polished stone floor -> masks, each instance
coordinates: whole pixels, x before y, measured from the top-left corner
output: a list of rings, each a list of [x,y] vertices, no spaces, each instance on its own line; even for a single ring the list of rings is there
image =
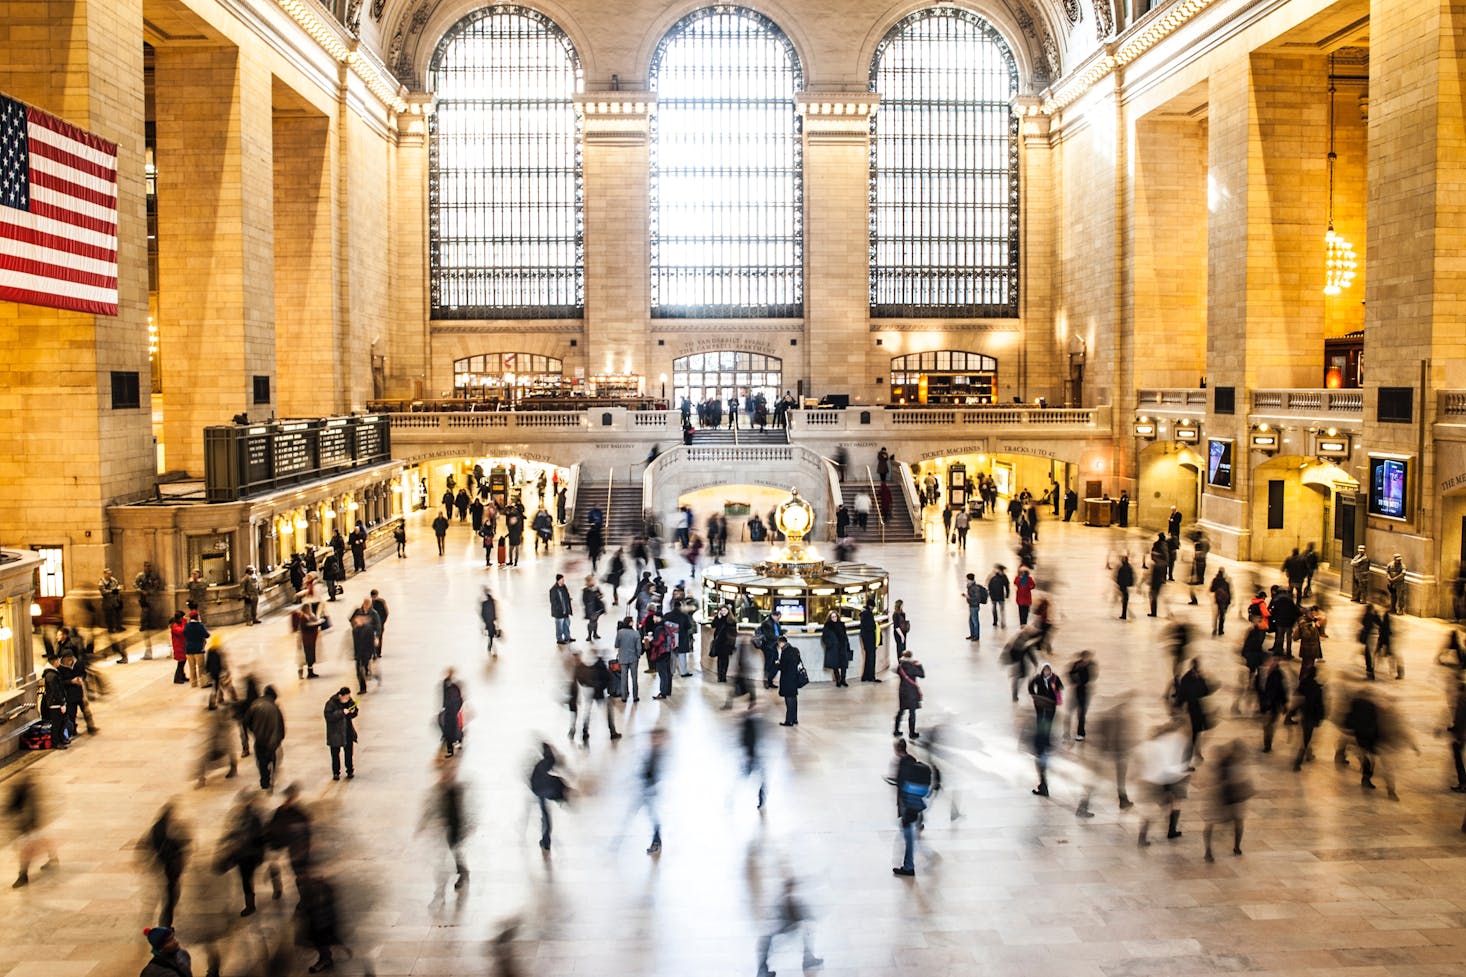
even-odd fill
[[[740,776],[733,721],[710,677],[680,680],[669,703],[643,700],[617,719],[630,735],[613,746],[596,723],[588,751],[565,740],[564,672],[547,611],[546,589],[558,569],[576,585],[586,570],[581,551],[526,558],[520,568],[484,570],[467,529],[454,526],[448,558],[436,558],[426,526],[416,527],[408,560],[386,559],[346,585],[349,600],[376,586],[392,605],[382,684],[362,697],[356,780],[331,783],[320,709],[350,672],[344,627],[327,635],[322,681],[297,681],[293,638],[282,615],[223,637],[237,673],[251,670],[278,686],[289,725],[281,780],[302,783],[354,934],[337,970],[384,975],[752,975],[776,893],[791,879],[808,908],[814,949],[831,977],[1007,975],[1118,977],[1231,973],[1387,977],[1466,974],[1466,839],[1444,734],[1446,674],[1432,662],[1445,634],[1440,622],[1400,622],[1406,679],[1375,684],[1396,703],[1419,748],[1397,757],[1400,802],[1360,789],[1357,773],[1330,763],[1337,729],[1321,729],[1317,764],[1292,772],[1293,727],[1281,730],[1279,751],[1263,757],[1256,720],[1230,712],[1240,625],[1196,646],[1219,690],[1212,743],[1243,737],[1256,761],[1244,857],[1202,861],[1199,801],[1187,802],[1181,839],[1136,847],[1137,809],[1118,812],[1113,790],[1100,783],[1091,821],[1073,815],[1083,782],[1105,775],[1089,744],[1064,745],[1053,769],[1051,798],[1032,797],[1033,765],[1020,739],[1028,707],[1011,703],[998,637],[967,643],[961,574],[1013,561],[1004,525],[976,523],[965,555],[931,542],[867,547],[861,558],[886,565],[913,618],[912,645],[928,670],[923,726],[945,725],[947,792],[930,813],[913,880],[892,877],[900,843],[887,784],[896,684],[810,687],[802,697],[797,729],[770,728],[768,813],[756,814],[753,784]],[[169,662],[104,666],[117,692],[95,706],[102,732],[68,751],[29,757],[0,771],[0,776],[36,775],[60,808],[61,865],[22,890],[0,889],[0,976],[135,975],[147,959],[140,929],[154,920],[158,891],[134,847],[163,802],[176,798],[195,835],[195,855],[176,925],[203,973],[198,935],[228,925],[223,974],[282,973],[260,962],[265,948],[289,943],[293,892],[241,923],[236,884],[208,869],[227,808],[249,778],[192,786],[202,735],[204,692],[172,685]],[[1036,577],[1057,608],[1059,671],[1084,647],[1098,656],[1097,707],[1125,701],[1148,724],[1161,718],[1170,665],[1157,640],[1168,615],[1206,623],[1176,586],[1161,620],[1117,621],[1104,561],[1124,548],[1139,562],[1144,535],[1045,522]],[[471,883],[444,893],[448,854],[421,814],[434,773],[436,688],[448,665],[463,677],[470,713],[460,775],[470,786],[475,831],[466,847]],[[572,804],[556,811],[554,855],[542,858],[525,778],[541,738],[561,749],[578,791]],[[671,758],[662,801],[664,852],[648,858],[649,820],[636,806],[638,761],[655,726],[668,730]],[[1360,676],[1352,605],[1335,603],[1324,669],[1335,694]],[[486,662],[475,614],[482,586],[494,588],[506,621],[500,658]],[[776,940],[770,966],[786,975],[801,970],[797,937]],[[1217,561],[1243,583],[1275,573]],[[303,973],[313,954],[298,947],[284,972]],[[960,799],[963,817],[951,819],[948,798]]]

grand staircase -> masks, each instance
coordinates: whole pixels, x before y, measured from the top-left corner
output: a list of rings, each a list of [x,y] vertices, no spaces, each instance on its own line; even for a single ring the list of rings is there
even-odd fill
[[[851,517],[851,523],[846,535],[858,543],[879,542],[883,541],[877,491],[873,491],[869,481],[851,481],[840,483],[844,504]],[[885,520],[884,542],[909,541],[919,537],[917,528],[913,524],[902,496],[900,483],[892,481],[890,485],[892,492],[891,511]],[[866,528],[862,530],[855,523],[855,498],[863,492],[871,496],[872,507]]]
[[[735,433],[725,427],[714,429],[698,429],[694,431],[692,444],[699,447],[708,446],[750,446],[781,445],[790,444],[786,429],[770,427],[761,432],[756,429],[739,428],[735,437]]]
[[[643,529],[643,493],[640,479],[628,484],[612,484],[608,493],[606,483],[594,484],[581,484],[578,489],[574,513],[564,535],[565,545],[583,545],[585,532],[589,525],[589,514],[592,506],[599,506],[606,518],[605,544],[608,550],[626,543]]]

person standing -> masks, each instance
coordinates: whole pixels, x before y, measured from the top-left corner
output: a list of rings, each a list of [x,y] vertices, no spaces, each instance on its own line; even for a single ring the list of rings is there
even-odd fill
[[[199,611],[200,620],[203,618],[203,609],[207,601],[209,585],[203,578],[200,570],[192,570],[186,584],[189,606]]]
[[[714,659],[716,670],[716,679],[718,683],[726,683],[727,679],[729,662],[735,652],[737,640],[737,627],[730,604],[724,603],[718,607],[711,625],[710,656]]]
[[[599,639],[598,624],[600,618],[605,612],[605,604],[603,596],[593,574],[588,574],[585,578],[582,594],[582,603],[583,611],[587,624],[587,642]]]
[[[1013,582],[1014,599],[1018,610],[1020,627],[1026,626],[1033,602],[1033,593],[1036,587],[1036,582],[1027,566],[1021,566]]]
[[[240,584],[240,589],[244,612],[244,621],[246,625],[251,626],[258,624],[258,604],[261,591],[261,581],[253,565],[248,565]]]
[[[123,602],[121,587],[121,582],[114,577],[111,568],[106,568],[98,582],[98,587],[106,630],[110,633],[120,633],[123,629],[121,621]]]
[[[164,581],[153,569],[151,562],[144,561],[142,570],[136,575],[134,582],[139,608],[139,631],[144,637],[146,648],[145,658],[151,658],[151,632],[157,627],[157,620],[154,615],[162,611],[161,602],[165,587]],[[125,646],[119,646],[120,655],[119,662],[126,664],[128,659]]]
[[[495,641],[499,634],[499,629],[497,625],[497,603],[492,593],[485,587],[479,607],[480,620],[486,636],[488,654],[496,657]]]
[[[876,677],[876,663],[879,641],[879,628],[871,602],[868,599],[862,608],[859,619],[859,629],[863,657],[862,682],[877,682],[882,681]]]
[[[1271,650],[1273,654],[1292,659],[1293,629],[1299,617],[1299,606],[1292,597],[1294,589],[1291,585],[1287,588],[1273,586],[1268,608],[1268,623],[1274,634],[1274,642]],[[1301,578],[1297,588],[1301,588]]]
[[[893,722],[893,736],[899,737],[902,715],[906,714],[908,725],[908,737],[916,740],[920,735],[916,727],[916,713],[922,703],[922,691],[918,680],[925,678],[924,668],[909,650],[903,653],[897,667],[898,691],[898,709]]]
[[[877,453],[876,474],[880,482],[886,482],[890,472],[890,454],[885,446],[882,446]]]
[[[366,682],[371,673],[372,661],[377,653],[380,637],[380,623],[375,612],[372,608],[370,598],[366,598],[352,613],[348,621],[351,633],[352,651],[358,685],[358,694],[365,694],[367,691]]]
[[[657,673],[659,689],[653,699],[662,700],[669,698],[672,690],[673,658],[677,643],[673,628],[668,625],[665,618],[653,607],[646,621],[643,639],[649,667]]]
[[[1115,571],[1114,582],[1119,595],[1121,608],[1120,620],[1128,620],[1128,607],[1130,599],[1130,592],[1136,581],[1135,572],[1127,554],[1122,554],[1119,559],[1119,563]]]
[[[508,565],[514,567],[518,566],[524,530],[524,518],[521,509],[516,505],[510,505],[505,512],[505,522]]]
[[[1227,613],[1232,601],[1232,594],[1231,585],[1223,568],[1218,568],[1217,572],[1210,585],[1210,589],[1215,605],[1215,618],[1212,630],[1214,636],[1223,636]]]
[[[1043,797],[1050,796],[1046,777],[1049,754],[1052,748],[1052,729],[1057,707],[1061,700],[1063,684],[1046,661],[1041,664],[1037,672],[1028,684],[1027,690],[1032,700],[1035,711],[1035,723],[1033,737],[1034,754],[1039,781],[1031,793]]]
[[[98,732],[87,698],[86,682],[87,678],[87,665],[72,648],[68,647],[62,653],[57,670],[64,688],[65,700],[65,719],[67,727],[73,735],[78,731],[76,714],[80,711],[88,726],[87,732],[90,735]]]
[[[197,609],[192,609],[188,612],[183,631],[189,680],[192,687],[200,687],[203,683],[202,673],[206,644],[210,633],[201,620]]]
[[[823,664],[825,668],[833,671],[834,681],[837,687],[848,687],[846,679],[847,668],[853,656],[847,630],[837,609],[831,609],[821,630],[821,642],[823,653]]]
[[[338,594],[345,593],[342,584],[345,578],[344,564],[341,557],[333,550],[325,556],[321,572],[328,593],[328,601],[334,602]]]
[[[778,657],[778,693],[785,703],[785,720],[779,725],[789,727],[798,726],[798,695],[800,688],[809,681],[798,649],[788,642],[788,638],[782,635],[779,638]]]
[[[184,638],[184,629],[186,625],[185,612],[181,611],[175,611],[169,623],[170,642],[173,658],[176,664],[175,674],[173,680],[174,684],[187,684],[188,680],[186,672],[187,664],[186,644]]]
[[[353,572],[358,574],[364,572],[366,568],[366,549],[368,537],[365,525],[359,519],[350,534],[348,542],[352,557],[353,565]]]
[[[674,596],[672,610],[665,615],[665,623],[675,631],[675,663],[678,675],[684,678],[691,677],[690,660],[693,651],[697,625],[685,607],[696,605],[685,598]]]
[[[1389,599],[1389,613],[1394,614],[1404,613],[1406,593],[1406,568],[1401,554],[1395,553],[1391,561],[1386,568],[1386,580]]]
[[[968,612],[968,630],[967,641],[979,641],[981,625],[981,607],[991,597],[986,588],[976,582],[974,573],[967,573],[963,596],[965,600]]]
[[[554,624],[556,645],[564,645],[572,642],[570,619],[572,612],[571,596],[562,574],[556,574],[554,583],[549,590],[549,607]]]
[[[993,627],[1006,629],[1006,602],[1012,589],[1004,565],[996,564],[986,584],[989,600],[992,606],[991,615],[991,623]],[[1019,621],[1026,622],[1026,613],[1020,611],[1025,615]]]
[[[273,686],[267,685],[259,697],[249,707],[245,715],[245,724],[253,741],[253,750],[259,775],[261,789],[270,791],[278,752],[285,736],[286,729],[283,715],[277,704],[277,693]]]
[[[306,577],[306,588],[302,593],[299,607],[293,612],[292,623],[299,636],[300,661],[298,665],[298,677],[305,679],[312,679],[318,677],[314,671],[317,655],[319,635],[327,620],[322,614],[314,585],[314,574]]]
[[[440,511],[431,524],[437,543],[438,555],[441,557],[445,555],[445,539],[450,523],[444,512]]]
[[[631,616],[627,616],[620,620],[614,641],[620,673],[619,696],[624,704],[630,695],[632,701],[639,702],[639,660],[642,649],[642,642],[634,627]]]
[[[904,609],[904,600],[898,599],[894,604],[890,620],[891,632],[896,645],[896,649],[898,657],[905,652],[910,628],[909,618]]]
[[[1352,585],[1352,602],[1359,603],[1364,602],[1368,593],[1368,582],[1370,571],[1370,562],[1364,545],[1358,545],[1355,553],[1350,562]]]
[[[376,658],[381,658],[385,635],[385,628],[390,612],[387,602],[380,595],[377,589],[372,589],[369,595],[371,608],[377,616],[379,628],[376,654]]]
[[[360,711],[352,697],[349,687],[344,687],[326,701],[323,712],[325,721],[327,745],[330,750],[333,782],[341,779],[342,755],[344,751],[346,779],[354,779],[354,743],[358,740],[354,722]]]
[[[394,528],[392,534],[396,550],[396,555],[398,559],[406,558],[406,546],[407,540],[404,521],[397,524]]]

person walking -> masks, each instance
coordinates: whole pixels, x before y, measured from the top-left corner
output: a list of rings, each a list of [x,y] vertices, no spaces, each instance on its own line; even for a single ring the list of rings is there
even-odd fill
[[[181,879],[188,860],[191,839],[186,828],[176,816],[172,801],[163,805],[157,817],[140,843],[140,847],[150,855],[162,878],[162,907],[158,918],[163,927],[171,926],[181,892]]]
[[[1190,768],[1187,763],[1187,741],[1179,718],[1164,725],[1150,738],[1139,745],[1134,752],[1140,778],[1149,786],[1151,799],[1168,814],[1167,838],[1173,840],[1182,836],[1179,826],[1181,802],[1186,796]],[[1137,842],[1140,847],[1149,847],[1148,833],[1151,817],[1142,816]]]
[[[666,747],[666,732],[661,728],[654,728],[650,735],[649,748],[642,764],[641,775],[641,797],[640,806],[646,808],[653,830],[651,842],[645,852],[649,855],[658,855],[662,849],[661,824],[659,813],[659,790],[664,775]]]
[[[1033,602],[1033,593],[1036,587],[1036,582],[1027,566],[1021,566],[1013,582],[1014,599],[1018,610],[1020,627],[1026,626]]]
[[[1263,718],[1263,753],[1271,753],[1275,729],[1280,715],[1286,711],[1289,699],[1284,673],[1280,664],[1280,656],[1274,654],[1265,663],[1258,685],[1258,693],[1260,712]]]
[[[861,681],[866,682],[877,682],[882,681],[876,677],[876,660],[879,642],[879,628],[871,602],[868,599],[862,608],[859,618],[859,629],[863,660]]]
[[[798,695],[801,688],[809,681],[798,649],[788,642],[787,637],[781,635],[779,639],[778,656],[778,693],[785,703],[785,719],[780,725],[786,727],[798,726]]]
[[[441,686],[441,704],[437,719],[445,757],[451,758],[462,744],[464,727],[463,714],[464,698],[461,686],[456,680],[454,669],[450,667],[446,671]]]
[[[1231,584],[1223,568],[1218,568],[1215,576],[1212,580],[1209,587],[1215,606],[1215,615],[1212,631],[1213,636],[1223,636],[1227,613],[1232,601],[1232,593]]]
[[[351,633],[352,651],[359,694],[367,694],[367,680],[371,673],[373,660],[376,656],[380,640],[380,621],[372,608],[370,598],[366,598],[352,613],[348,621]]]
[[[917,830],[933,787],[933,772],[931,767],[910,755],[906,740],[897,737],[894,742],[895,768],[887,780],[896,787],[896,809],[904,846],[901,865],[892,869],[893,875],[900,877],[914,877],[914,855]]]
[[[1203,836],[1204,842],[1204,861],[1214,862],[1212,847],[1213,830],[1217,825],[1231,822],[1234,829],[1233,856],[1243,855],[1241,847],[1244,829],[1246,801],[1256,793],[1247,774],[1245,751],[1240,740],[1232,740],[1218,757],[1210,793]]]
[[[245,722],[253,742],[253,750],[258,770],[261,789],[270,791],[278,753],[286,732],[284,717],[277,704],[277,693],[273,686],[267,685],[259,697],[250,706],[246,713]]]
[[[537,802],[541,816],[541,835],[538,846],[547,854],[551,849],[552,824],[549,806],[550,802],[563,803],[570,793],[566,781],[555,772],[559,759],[552,746],[542,741],[540,758],[533,767],[529,779],[529,787]]]
[[[305,578],[305,588],[300,597],[300,605],[292,614],[292,627],[298,632],[300,657],[298,665],[298,677],[305,679],[317,678],[314,668],[317,658],[317,650],[320,632],[328,625],[329,619],[322,612],[316,590],[313,573]]]
[[[605,612],[605,604],[602,592],[597,584],[594,574],[589,574],[585,576],[582,594],[582,606],[587,625],[586,642],[601,638],[598,631],[598,622]]]
[[[1006,603],[1012,588],[1004,564],[995,564],[993,572],[987,580],[986,587],[991,605],[991,623],[993,627],[1006,629]],[[1026,611],[1021,611],[1020,623],[1026,622]]]
[[[1085,741],[1087,732],[1086,723],[1091,697],[1090,688],[1096,676],[1097,671],[1092,650],[1082,650],[1071,664],[1067,674],[1069,685],[1073,695],[1073,708],[1070,713],[1075,721],[1074,739],[1077,743]]]
[[[43,851],[47,854],[47,860],[42,867],[43,871],[59,865],[58,847],[50,827],[52,819],[50,807],[40,783],[33,773],[23,770],[11,780],[3,811],[9,816],[12,830],[17,842],[18,854],[18,874],[11,888],[20,889],[29,885],[29,870],[36,856]]]
[[[1157,617],[1161,593],[1167,581],[1168,565],[1168,559],[1164,554],[1158,559],[1153,548],[1150,558],[1149,598],[1150,606],[1149,617]],[[1159,539],[1164,545],[1164,536]]]
[[[258,604],[262,587],[260,578],[253,565],[247,565],[240,583],[240,590],[244,613],[244,624],[251,626],[258,624]]]
[[[988,590],[976,581],[974,573],[967,573],[965,586],[962,594],[966,603],[968,614],[968,630],[967,641],[980,641],[981,619],[981,609],[990,597]]]
[[[1176,707],[1185,711],[1190,724],[1190,739],[1185,758],[1189,763],[1200,763],[1204,758],[1199,751],[1199,736],[1211,726],[1204,701],[1214,690],[1201,671],[1199,658],[1193,658],[1187,670],[1176,678],[1173,696]]]
[[[226,871],[232,868],[238,874],[245,907],[238,914],[243,918],[253,915],[257,910],[254,884],[256,873],[266,856],[265,820],[253,793],[243,792],[228,816],[226,831],[220,845],[221,854],[214,868]]]
[[[466,786],[459,780],[457,763],[439,763],[437,778],[430,792],[420,828],[433,824],[441,830],[456,874],[454,890],[462,890],[469,880],[469,871],[462,853],[462,847],[471,832],[472,824],[466,798]],[[439,875],[439,899],[446,884],[446,876]]]
[[[1037,786],[1030,792],[1036,796],[1049,797],[1047,778],[1048,758],[1052,748],[1052,730],[1057,708],[1061,702],[1063,683],[1046,662],[1041,664],[1037,672],[1028,684],[1027,690],[1035,708],[1035,721],[1033,739],[1035,762],[1039,780]]]
[[[732,613],[732,608],[730,604],[725,603],[720,605],[715,613],[711,626],[710,655],[714,660],[716,671],[716,681],[721,684],[727,681],[729,661],[735,653],[737,640],[737,625]]]
[[[354,779],[354,745],[358,738],[354,723],[360,709],[352,698],[349,687],[343,687],[326,701],[323,712],[326,730],[326,741],[331,754],[332,781],[341,780],[342,756],[344,751],[346,779]]]
[[[920,735],[916,727],[916,712],[920,708],[923,696],[919,682],[926,674],[922,665],[908,649],[902,656],[897,666],[898,692],[898,709],[893,722],[893,736],[899,737],[902,715],[906,714],[908,725],[908,738],[917,739]]]
[[[1303,763],[1313,760],[1311,742],[1316,731],[1325,717],[1325,692],[1316,668],[1301,671],[1296,691],[1296,706],[1301,734],[1301,745],[1293,766],[1295,772],[1301,771]]]
[[[778,899],[771,916],[771,928],[760,937],[758,952],[760,962],[756,977],[776,977],[776,972],[769,969],[768,964],[774,938],[783,935],[803,932],[803,954],[801,970],[805,971],[818,970],[823,964],[823,960],[814,954],[809,912],[802,901],[797,898],[794,880],[790,878],[784,881],[782,894]]]
[[[549,591],[549,601],[550,611],[554,624],[557,645],[564,645],[572,642],[570,619],[573,610],[569,591],[562,574],[556,574],[554,583]]]
[[[846,675],[849,664],[853,656],[847,630],[837,609],[831,609],[821,630],[821,644],[823,651],[823,667],[833,672],[834,682],[837,687],[848,687]]]
[[[1127,554],[1122,554],[1119,558],[1119,562],[1114,575],[1114,583],[1120,599],[1120,620],[1127,620],[1131,588],[1135,585],[1136,579],[1135,571]]]

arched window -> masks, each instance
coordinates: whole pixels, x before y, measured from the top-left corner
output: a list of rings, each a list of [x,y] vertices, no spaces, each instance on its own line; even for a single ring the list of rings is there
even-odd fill
[[[870,87],[882,100],[872,124],[870,212],[871,314],[876,317],[1017,317],[1019,292],[1017,119],[1012,110],[1019,84],[1015,59],[1001,35],[984,19],[954,6],[920,10],[892,28],[877,47],[871,69]]]
[[[765,354],[735,351],[715,351],[676,358],[673,362],[673,403],[679,403],[685,397],[695,404],[710,399],[726,402],[730,397],[737,396],[741,402],[762,392],[771,405],[782,395],[782,358]]]
[[[560,358],[523,352],[500,352],[483,354],[456,359],[453,365],[455,397],[493,399],[507,397],[510,390],[515,391],[519,399],[539,394],[552,395],[564,392],[563,362]]]
[[[430,80],[439,101],[430,121],[429,213],[432,317],[437,318],[574,318],[583,312],[582,186],[578,120],[572,101],[582,82],[579,60],[566,35],[540,12],[509,5],[495,5],[467,15],[447,32],[431,61]]]
[[[802,72],[791,42],[770,20],[753,11],[731,5],[697,10],[675,25],[659,45],[650,68],[650,85],[657,95],[651,141],[651,310],[654,317],[797,317],[802,315],[802,151],[795,95],[802,87]]]
[[[941,404],[952,405],[991,404],[995,402],[996,390],[997,359],[986,354],[948,349],[907,354],[892,358],[889,387],[891,400],[894,404]]]

